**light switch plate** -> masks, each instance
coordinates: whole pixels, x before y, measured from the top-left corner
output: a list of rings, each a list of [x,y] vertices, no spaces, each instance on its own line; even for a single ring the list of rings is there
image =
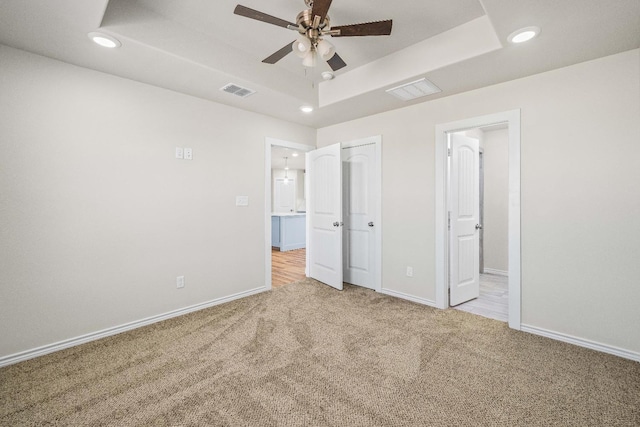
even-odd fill
[[[184,148],[184,159],[187,160],[191,160],[193,159],[193,155],[192,148]]]
[[[236,196],[236,206],[248,206],[249,203],[248,196]]]

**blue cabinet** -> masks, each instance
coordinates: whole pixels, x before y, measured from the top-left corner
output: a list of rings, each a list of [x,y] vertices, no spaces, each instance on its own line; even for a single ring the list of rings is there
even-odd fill
[[[280,251],[285,251],[304,248],[306,247],[306,214],[272,214],[272,246],[280,249]]]
[[[280,247],[280,217],[278,216],[272,216],[272,246],[275,247]]]

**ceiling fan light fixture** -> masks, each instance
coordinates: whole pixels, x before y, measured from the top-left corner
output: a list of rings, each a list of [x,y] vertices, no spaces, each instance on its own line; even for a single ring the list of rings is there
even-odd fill
[[[294,23],[242,5],[237,5],[234,10],[234,14],[298,32],[299,38],[291,45],[286,45],[268,57],[262,60],[263,63],[274,64],[293,51],[303,60],[303,67],[313,67],[316,61],[315,54],[316,49],[333,71],[340,70],[347,65],[330,43],[326,43],[322,40],[323,36],[339,37],[382,36],[391,34],[393,23],[392,19],[331,27],[328,13],[331,6],[332,0],[304,0],[307,8],[298,14]]]
[[[324,61],[328,60],[335,54],[335,50],[334,46],[330,43],[323,39],[320,39],[317,44],[317,50]]]
[[[528,27],[522,28],[513,32],[509,35],[507,39],[509,43],[516,44],[522,43],[530,40],[536,37],[540,34],[540,28],[536,26],[530,26]]]
[[[305,67],[310,68],[315,67],[317,62],[316,57],[316,53],[314,50],[310,50],[303,58],[302,65]]]
[[[300,36],[294,41],[293,46],[293,50],[298,57],[303,58],[312,50],[311,42],[308,38],[304,36]]]

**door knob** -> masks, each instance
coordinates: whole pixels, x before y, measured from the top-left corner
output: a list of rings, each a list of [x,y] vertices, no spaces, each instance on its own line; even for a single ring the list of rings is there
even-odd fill
[[[340,225],[340,223],[338,222],[334,222],[333,225],[335,227],[339,227]]]
[[[476,224],[475,229],[478,230],[483,228],[484,227],[480,224]]]
[[[369,222],[368,225],[369,227],[373,227],[374,225],[374,223],[373,222]]]

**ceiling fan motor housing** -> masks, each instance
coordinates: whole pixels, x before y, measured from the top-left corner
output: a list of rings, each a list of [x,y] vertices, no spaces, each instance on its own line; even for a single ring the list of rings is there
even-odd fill
[[[311,9],[306,9],[301,12],[297,15],[296,22],[298,26],[303,28],[307,33],[309,29],[314,28],[314,24],[313,20],[312,11]],[[315,29],[317,30],[321,30],[329,27],[329,18],[330,17],[326,16],[324,21]]]

